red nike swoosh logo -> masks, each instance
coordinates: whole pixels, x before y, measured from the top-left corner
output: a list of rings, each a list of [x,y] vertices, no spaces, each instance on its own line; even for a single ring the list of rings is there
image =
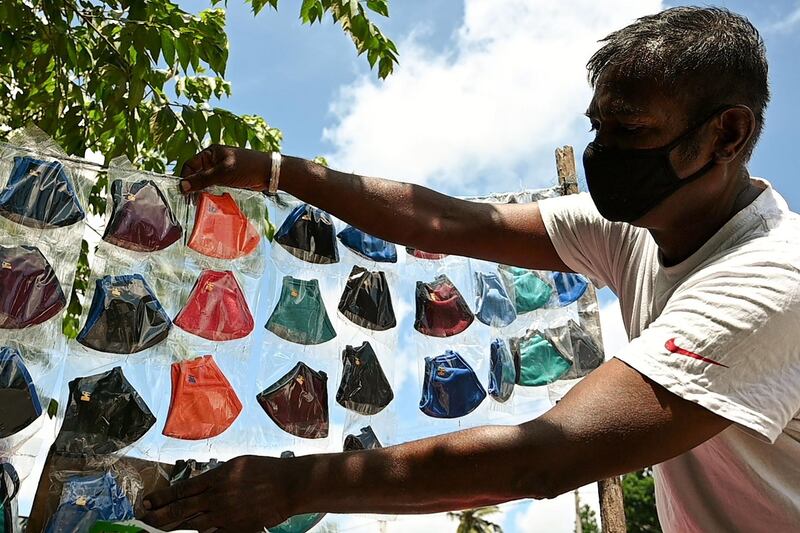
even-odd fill
[[[689,357],[712,364],[727,368],[728,366],[711,359],[705,357],[690,351],[684,349],[679,347],[675,343],[675,338],[673,338],[668,340],[665,344],[665,348],[670,352],[676,354],[683,355]]]

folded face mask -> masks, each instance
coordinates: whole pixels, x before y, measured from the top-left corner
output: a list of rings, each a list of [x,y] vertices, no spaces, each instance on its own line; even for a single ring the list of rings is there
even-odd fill
[[[496,339],[492,341],[490,348],[490,367],[488,392],[490,396],[500,403],[506,402],[511,396],[513,392],[516,379],[516,371],[513,357],[506,342],[501,339]]]
[[[254,321],[241,288],[232,271],[221,271],[205,270],[201,274],[195,284],[183,308],[176,317],[175,324],[183,330],[203,338],[214,341],[227,341],[245,337],[251,333],[254,327]]]
[[[260,237],[257,230],[240,209],[233,197],[228,192],[221,195],[215,195],[205,192],[200,192],[194,227],[187,246],[206,256],[222,259],[235,259],[249,255],[256,250],[260,241]]]
[[[42,413],[41,403],[31,377],[18,351],[7,347],[0,347],[0,439],[10,436],[24,429],[37,419]]]
[[[98,520],[117,521],[129,520],[134,518],[133,506],[113,475],[109,472],[80,476],[73,476],[64,482],[58,508],[48,523],[45,533],[89,533],[92,527]]]
[[[431,260],[440,260],[448,257],[448,254],[434,253],[427,252],[410,247],[406,247],[406,251],[409,255],[418,259]]]
[[[542,279],[533,271],[516,267],[501,267],[499,270],[504,281],[508,293],[515,305],[516,310],[518,314],[524,314],[541,308],[548,304],[552,294],[552,287]]]
[[[473,322],[474,317],[462,295],[445,275],[440,275],[431,283],[416,282],[416,317],[414,326],[417,331],[426,335],[437,337],[447,337],[463,332]]]
[[[420,402],[420,410],[428,416],[436,418],[456,418],[467,415],[477,408],[486,396],[486,392],[469,364],[456,352],[448,350],[444,354],[433,358],[426,357],[422,396]]]
[[[165,249],[177,241],[182,237],[182,229],[162,192],[152,180],[145,180],[131,183],[115,180],[110,184],[113,203],[112,213],[102,239],[119,247],[139,252],[151,252]]]
[[[75,379],[69,383],[69,398],[63,424],[54,444],[56,451],[64,453],[73,453],[91,455],[104,455],[113,453],[131,445],[141,438],[153,425],[156,419],[140,395],[126,379],[120,367],[116,367],[104,373]]]
[[[347,346],[342,355],[343,368],[342,379],[336,397],[336,402],[346,408],[366,416],[372,416],[383,410],[394,398],[393,392],[374,351],[368,342],[364,342],[360,347]]]
[[[584,294],[588,286],[588,282],[585,277],[578,274],[559,272],[552,272],[550,276],[556,289],[558,296],[559,305],[565,306],[575,302]]]
[[[377,331],[384,331],[397,326],[389,288],[384,272],[380,271],[371,272],[358,266],[354,266],[348,279],[338,307],[339,311],[352,322],[362,327]]]
[[[168,417],[162,433],[166,436],[187,440],[200,440],[214,437],[226,431],[241,413],[242,405],[232,386],[214,361],[211,355],[171,364],[172,393]]]
[[[166,339],[172,326],[172,322],[158,301],[144,278],[138,274],[117,276],[106,276],[96,281],[96,287],[88,315],[85,323],[77,338],[80,344],[102,352],[122,354],[136,353],[154,346]]]
[[[38,248],[27,246],[0,246],[0,329],[20,329],[40,324],[57,315],[66,305],[66,299],[54,270]]]
[[[275,423],[286,432],[299,437],[312,439],[327,438],[329,428],[329,420],[327,386],[327,375],[323,372],[316,372],[300,361],[294,368],[275,383],[257,396],[258,403]]]
[[[544,334],[538,331],[534,331],[522,338],[512,339],[511,348],[516,370],[516,384],[524,386],[540,386],[549,384],[554,382],[566,374],[572,366],[572,362],[567,357],[563,355],[545,338]]]
[[[311,514],[296,515],[289,518],[280,524],[266,529],[270,533],[305,533],[310,530],[320,522],[324,517],[326,513],[309,513]],[[294,453],[290,451],[286,451],[281,454],[281,458],[290,458],[294,457]]]
[[[51,162],[39,160],[27,157],[15,157],[13,169],[5,188],[0,193],[0,215],[15,222],[32,228],[51,229],[70,226],[84,219],[85,213],[78,199],[72,184],[60,162],[55,161]]]
[[[326,311],[320,292],[317,279],[307,280],[296,279],[290,276],[284,276],[282,283],[282,287],[279,300],[266,325],[267,329],[279,337],[291,342],[306,345],[317,345],[331,340],[337,336]]]
[[[381,448],[382,446],[370,425],[365,427],[363,427],[358,435],[350,434],[346,436],[343,449],[345,451],[353,451],[374,449]]]
[[[586,376],[590,371],[599,367],[604,362],[604,353],[597,345],[589,332],[573,320],[569,320],[568,325],[547,329],[543,332],[545,337],[560,353],[569,357],[573,363],[573,368],[563,377],[568,378],[576,378]]]
[[[297,207],[290,213],[276,233],[274,240],[278,243],[287,251],[299,259],[312,263],[321,264],[329,264],[338,262],[339,258],[334,225],[330,214],[306,204]]]
[[[363,232],[352,226],[348,226],[338,234],[339,241],[349,249],[358,255],[368,260],[378,262],[397,263],[397,251],[394,244]]]
[[[187,480],[210,471],[220,466],[224,463],[215,459],[211,459],[207,462],[199,462],[193,459],[187,460],[177,460],[173,467],[169,481],[171,485]]]
[[[501,328],[510,325],[517,317],[516,309],[500,279],[496,274],[491,273],[475,272],[477,300],[476,305],[477,311],[475,315],[479,321],[489,326]]]

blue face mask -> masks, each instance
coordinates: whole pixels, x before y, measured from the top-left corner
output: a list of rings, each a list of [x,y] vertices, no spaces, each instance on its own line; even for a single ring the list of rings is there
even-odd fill
[[[14,157],[14,165],[6,186],[0,193],[0,215],[25,226],[36,228],[50,229],[70,226],[84,219],[86,214],[81,206],[74,189],[61,163],[45,161],[27,157]]]
[[[338,234],[338,239],[349,249],[358,255],[366,259],[378,262],[397,263],[397,251],[394,244],[363,232],[352,226],[348,226]]]
[[[134,519],[133,506],[112,474],[107,473],[82,476],[73,476],[64,483],[58,508],[48,523],[45,533],[87,533],[97,520],[120,521]]]
[[[427,415],[434,418],[456,418],[464,416],[475,410],[486,396],[486,392],[469,364],[456,352],[448,350],[442,355],[425,359],[425,374],[423,382],[423,390],[420,402],[420,410]]]
[[[566,306],[578,300],[585,292],[588,286],[588,282],[585,277],[578,274],[559,272],[552,272],[550,276],[555,286],[558,296],[558,301],[561,306]]]
[[[287,252],[304,261],[317,264],[329,264],[339,262],[339,257],[334,224],[329,214],[308,204],[302,204],[294,209],[284,221],[274,236],[274,241],[280,244]]]
[[[490,351],[490,363],[489,384],[488,393],[497,401],[501,403],[506,402],[512,395],[514,388],[516,376],[516,371],[513,358],[506,342],[501,339],[496,339],[492,341]]]
[[[493,273],[475,272],[477,297],[476,306],[477,311],[475,316],[481,322],[490,326],[502,328],[514,322],[517,316],[516,309],[499,277]]]

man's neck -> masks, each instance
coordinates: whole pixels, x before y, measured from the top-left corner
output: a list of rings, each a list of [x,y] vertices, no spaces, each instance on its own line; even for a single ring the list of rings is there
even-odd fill
[[[690,220],[686,220],[680,227],[649,230],[661,253],[662,260],[665,266],[675,265],[686,259],[699,249],[730,220],[740,211],[749,205],[756,199],[763,189],[750,179],[746,169],[742,169],[743,175],[742,179],[737,181],[730,192],[722,201],[718,199]]]

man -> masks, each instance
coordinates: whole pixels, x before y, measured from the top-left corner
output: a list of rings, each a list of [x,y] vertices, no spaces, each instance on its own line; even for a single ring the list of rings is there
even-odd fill
[[[251,532],[299,513],[429,513],[493,504],[523,498],[549,498],[593,481],[654,465],[660,522],[666,531],[787,531],[800,525],[800,220],[766,181],[749,177],[746,165],[760,132],[769,95],[764,45],[756,29],[744,18],[721,9],[677,8],[643,18],[609,36],[587,65],[594,94],[587,113],[597,137],[583,155],[590,193],[543,201],[530,205],[486,205],[451,198],[419,186],[340,173],[297,158],[284,157],[279,176],[280,188],[380,238],[434,252],[463,255],[529,268],[581,272],[618,294],[631,344],[577,385],[559,404],[537,419],[512,427],[483,427],[377,450],[284,459],[241,457],[204,476],[146,497],[147,521],[157,526]],[[277,179],[268,154],[213,145],[185,164],[181,186],[186,193],[214,184],[264,190]]]

